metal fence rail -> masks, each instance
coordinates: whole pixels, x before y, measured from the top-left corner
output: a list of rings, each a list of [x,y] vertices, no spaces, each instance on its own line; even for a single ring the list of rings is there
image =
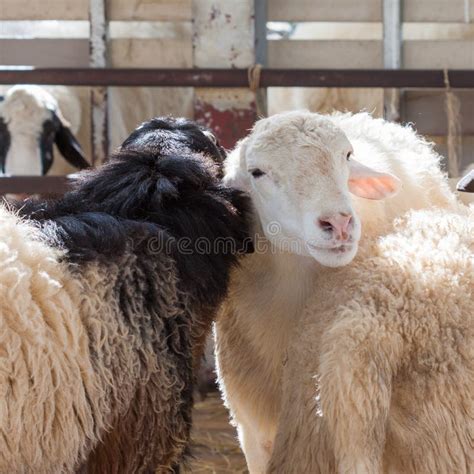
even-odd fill
[[[38,84],[80,86],[121,86],[166,87],[249,87],[248,69],[130,69],[110,68],[94,69],[90,68],[44,69],[22,69],[0,68],[0,84]],[[440,89],[445,88],[444,70],[368,70],[340,69],[332,70],[310,69],[262,69],[259,87],[350,87]],[[14,177],[0,177],[0,194],[28,192],[32,194],[63,193],[69,188],[67,177],[55,176],[16,176]],[[474,70],[448,70],[450,88],[474,88]]]
[[[70,186],[70,182],[66,176],[13,176],[9,177],[0,177],[0,195],[9,193],[14,194],[28,193],[29,194],[62,194],[68,190]]]
[[[110,86],[131,87],[135,86],[152,87],[249,87],[248,69],[143,69],[103,68],[21,69],[0,68],[0,84],[37,84],[79,86]],[[265,69],[261,71],[259,87],[352,87],[395,88],[445,88],[444,71],[439,69],[432,70],[338,69]],[[474,88],[474,70],[447,70],[451,88]]]

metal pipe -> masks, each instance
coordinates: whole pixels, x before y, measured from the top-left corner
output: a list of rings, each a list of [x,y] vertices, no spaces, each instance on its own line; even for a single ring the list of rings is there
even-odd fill
[[[401,4],[401,0],[383,0],[383,37],[384,65],[385,69],[400,69],[402,66],[402,44],[401,27],[402,23]],[[401,93],[399,89],[393,88],[388,88],[384,90],[384,113],[385,119],[392,121],[400,121],[400,115]]]
[[[71,183],[67,176],[13,176],[11,177],[0,177],[0,195],[9,193],[16,194],[24,193],[35,194],[62,194],[70,189]]]
[[[99,164],[106,160],[108,153],[108,94],[107,87],[96,87],[91,89],[90,93],[91,103],[91,136],[92,164]],[[105,0],[89,0],[90,38],[90,59],[89,64],[91,68],[105,68],[107,65],[107,33],[108,25],[106,17],[106,11]]]
[[[22,69],[0,68],[0,84],[37,84],[83,86],[108,86],[179,87],[248,87],[248,78],[247,69],[133,69],[111,68],[96,69],[88,68],[44,69]],[[443,70],[389,70],[379,69],[375,70],[337,69],[326,70],[316,69],[262,69],[260,83],[261,87],[348,87],[411,88],[417,89],[432,88],[445,88]],[[474,88],[474,70],[449,70],[449,79],[451,88]]]
[[[268,4],[267,0],[254,0],[255,33],[255,63],[265,67],[267,64],[268,49],[267,34]],[[256,97],[256,112],[259,117],[267,116],[268,112],[267,91],[265,88],[259,88],[255,91]]]

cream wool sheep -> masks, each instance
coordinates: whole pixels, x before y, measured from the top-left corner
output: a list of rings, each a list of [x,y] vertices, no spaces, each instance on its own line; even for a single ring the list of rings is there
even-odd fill
[[[77,302],[84,301],[80,281],[70,277],[65,264],[60,262],[63,253],[46,244],[38,228],[21,220],[14,214],[0,206],[0,334],[2,351],[1,364],[1,429],[3,442],[0,451],[0,471],[5,472],[30,472],[25,466],[36,466],[36,472],[57,472],[70,469],[86,448],[83,438],[97,439],[105,425],[106,411],[96,401],[103,390],[94,374],[90,352],[85,335],[95,325],[92,319],[89,324],[81,320],[81,312]],[[94,303],[98,309],[102,306],[99,294]]]
[[[288,346],[288,358],[283,371],[281,412],[269,472],[282,473],[417,473],[471,473],[474,467],[474,209],[465,208],[456,213],[439,210],[421,210],[412,212],[397,222],[394,232],[380,239],[368,239],[362,244],[358,255],[351,265],[338,269],[321,269],[314,281],[312,294]]]
[[[359,218],[362,223],[362,239],[385,234],[391,231],[394,219],[403,215],[411,208],[441,207],[454,210],[460,207],[439,167],[439,157],[430,145],[410,128],[373,119],[367,114],[323,116],[306,112],[292,112],[271,117],[257,122],[252,132],[228,157],[225,164],[225,182],[249,193],[254,206],[255,231],[258,235],[255,253],[242,259],[241,265],[233,270],[228,296],[216,324],[216,351],[221,389],[239,433],[239,437],[251,474],[266,472],[277,427],[280,408],[282,365],[286,357],[290,334],[314,290],[315,281],[323,267],[347,265],[355,255],[361,232]],[[392,195],[395,185],[389,172],[399,177],[404,191],[382,201],[377,199]],[[379,171],[375,174],[363,167],[361,173],[352,167],[356,160]]]

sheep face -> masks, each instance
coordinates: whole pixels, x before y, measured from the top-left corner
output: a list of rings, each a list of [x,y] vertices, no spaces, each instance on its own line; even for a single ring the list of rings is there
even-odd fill
[[[394,193],[398,186],[398,180],[391,175],[379,173],[358,163],[354,158],[351,144],[343,132],[324,116],[303,112],[293,112],[277,115],[257,122],[251,134],[229,158],[226,164],[226,184],[249,192],[265,236],[279,249],[311,257],[323,265],[334,267],[350,264],[356,253],[361,232],[360,220],[354,211],[349,192],[370,199],[381,199]]]
[[[8,91],[4,99],[0,103],[0,170],[2,174],[13,175],[43,175],[47,174],[53,162],[53,144],[56,143],[60,152],[70,164],[80,169],[88,167],[81,148],[65,120],[61,116],[56,99],[44,89],[36,86],[15,86]]]

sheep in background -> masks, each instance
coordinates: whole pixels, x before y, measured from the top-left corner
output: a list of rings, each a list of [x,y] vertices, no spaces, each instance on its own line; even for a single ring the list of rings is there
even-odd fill
[[[81,119],[81,109],[79,100],[71,89],[64,87],[47,88],[36,86],[21,86],[9,88],[0,102],[0,174],[9,175],[47,175],[50,171],[54,160],[53,145],[56,144],[66,162],[78,169],[83,169],[89,166],[80,145],[73,135],[78,131]],[[56,167],[56,173],[62,169],[66,175],[69,170],[69,166]]]
[[[189,441],[194,376],[215,311],[226,292],[229,271],[245,243],[247,199],[239,192],[223,187],[218,176],[223,152],[200,127],[184,119],[155,118],[139,127],[103,167],[80,174],[73,190],[57,201],[25,201],[14,212],[0,207],[0,328],[2,352],[0,378],[1,397],[0,410],[0,472],[89,472],[168,472],[183,463]]]
[[[426,208],[434,206],[456,211],[461,205],[456,200],[439,165],[440,158],[430,145],[410,128],[372,118],[367,114],[324,116],[307,112],[293,112],[273,116],[257,122],[251,134],[238,145],[225,162],[225,184],[249,192],[254,207],[255,231],[259,236],[255,247],[261,251],[245,257],[232,273],[228,296],[216,322],[216,350],[220,385],[234,421],[238,428],[240,441],[251,473],[263,473],[268,466],[280,412],[282,371],[288,352],[289,337],[308,300],[314,292],[314,282],[323,266],[339,266],[349,263],[355,255],[361,231],[364,239],[389,233],[392,229],[394,220],[413,208]],[[393,174],[401,181],[403,192],[384,200],[379,200],[396,191],[398,183]]]
[[[474,351],[474,208],[460,207],[457,213],[439,209],[413,211],[396,223],[394,231],[380,239],[374,238],[363,241],[357,257],[351,265],[339,269],[321,268],[312,286],[312,294],[287,347],[288,360],[283,370],[281,409],[269,473],[289,474],[297,472],[326,473],[336,472],[370,474],[394,472],[411,474],[452,473],[471,473],[474,468]]]

